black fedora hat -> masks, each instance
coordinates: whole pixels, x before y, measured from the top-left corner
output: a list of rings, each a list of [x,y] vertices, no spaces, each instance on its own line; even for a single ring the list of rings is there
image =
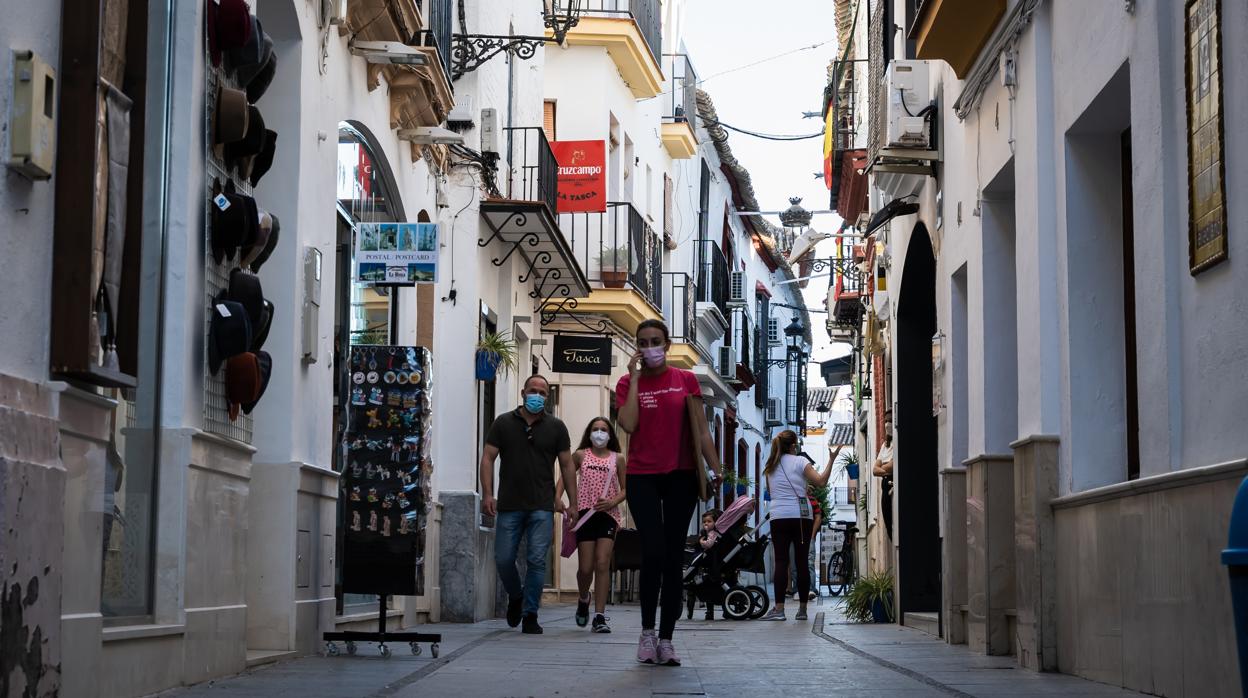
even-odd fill
[[[259,390],[254,400],[242,403],[242,411],[246,414],[250,414],[267,389],[270,380],[272,369],[272,361],[271,357],[267,352],[261,351],[254,352],[256,358],[260,377]]]
[[[251,327],[249,318],[243,304],[226,299],[224,292],[216,297],[210,310],[212,314],[208,339],[208,360],[210,373],[215,375],[220,369],[222,362],[241,353],[248,351],[251,343]]]
[[[250,183],[254,188],[259,181],[271,168],[275,154],[275,149],[277,133],[268,128],[265,133],[264,144],[260,152],[252,159],[251,170],[249,176]]]
[[[250,102],[254,103],[258,102],[268,89],[275,75],[277,59],[275,52],[270,51],[268,56],[259,70],[246,86],[247,97]]]
[[[258,352],[263,346],[267,338],[275,312],[275,307],[268,299],[264,299],[260,323],[253,333],[253,337],[251,349],[254,352]]]
[[[248,317],[252,331],[253,340],[263,321],[264,296],[261,282],[258,276],[236,268],[231,271],[225,297],[228,300],[236,302],[243,306]]]
[[[251,220],[255,201],[248,203],[249,197],[237,193],[232,182],[227,182],[223,190],[218,181],[214,180],[210,210],[211,216],[210,223],[212,255],[218,265],[226,259],[232,259],[236,250],[241,246],[248,237],[254,237],[254,231],[248,228],[255,225]]]

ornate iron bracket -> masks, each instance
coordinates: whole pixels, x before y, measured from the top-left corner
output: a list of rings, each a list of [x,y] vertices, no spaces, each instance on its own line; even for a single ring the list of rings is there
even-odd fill
[[[591,332],[598,334],[611,334],[610,327],[606,319],[600,319],[594,324],[587,323],[582,318],[572,311],[576,309],[579,303],[575,297],[570,297],[571,289],[567,284],[558,284],[552,290],[540,303],[540,324],[544,327],[552,323],[562,314],[567,319],[574,321]]]
[[[536,232],[529,231],[513,242],[511,247],[501,259],[497,257],[492,259],[492,265],[499,267],[503,266],[510,257],[526,243],[531,247],[537,247],[542,239]],[[499,231],[505,228],[514,221],[516,225],[522,227],[526,225],[528,220],[528,214],[523,212],[513,212],[503,223],[498,226],[495,233],[487,239],[478,239],[478,246],[484,248],[497,239],[501,239]],[[536,255],[530,262],[528,271],[530,275],[538,258]],[[527,275],[520,278],[522,283],[526,282]],[[550,255],[547,255],[547,263]]]
[[[538,47],[546,43],[557,43],[555,38],[527,36],[472,34],[453,34],[451,47],[452,81],[456,81],[464,75],[475,70],[500,53],[507,52],[522,60],[527,60],[533,58]]]
[[[810,260],[810,272],[813,274],[831,270],[836,272],[850,280],[861,283],[863,275],[856,262],[849,258],[818,258]]]

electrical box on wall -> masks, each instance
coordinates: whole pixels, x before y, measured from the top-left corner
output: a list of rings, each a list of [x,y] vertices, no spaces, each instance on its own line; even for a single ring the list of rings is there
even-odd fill
[[[10,125],[8,166],[27,177],[37,180],[46,180],[51,177],[55,160],[56,124],[56,76],[53,68],[32,51],[12,50],[13,65]]]
[[[499,143],[498,144],[499,132],[499,118],[497,109],[493,108],[484,108],[481,110],[480,133],[480,150],[484,153],[498,153]]]
[[[322,271],[322,253],[316,247],[309,247],[304,250],[304,294],[301,323],[302,327],[302,360],[306,363],[315,363],[317,359],[317,342],[319,338],[319,317]]]

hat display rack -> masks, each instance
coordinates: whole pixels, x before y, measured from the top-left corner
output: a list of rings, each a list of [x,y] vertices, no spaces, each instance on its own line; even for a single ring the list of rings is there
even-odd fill
[[[277,66],[272,42],[245,0],[205,0],[205,74],[204,147],[205,181],[203,194],[205,335],[203,430],[250,444],[253,438],[252,410],[266,390],[275,359],[261,348],[277,308],[263,296],[258,270],[276,245],[280,223],[254,199],[254,185],[272,163],[276,133],[266,129],[258,104]]]

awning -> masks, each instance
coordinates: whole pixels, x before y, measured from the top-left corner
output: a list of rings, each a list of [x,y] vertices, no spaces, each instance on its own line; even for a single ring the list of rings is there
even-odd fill
[[[500,253],[492,259],[493,265],[501,267],[513,257],[519,258],[514,262],[520,283],[533,283],[535,299],[544,301],[565,298],[584,298],[590,295],[589,284],[548,207],[544,202],[492,198],[481,201],[480,210],[482,219],[493,235],[489,238],[477,241],[479,246],[484,247],[495,241],[500,242]]]

